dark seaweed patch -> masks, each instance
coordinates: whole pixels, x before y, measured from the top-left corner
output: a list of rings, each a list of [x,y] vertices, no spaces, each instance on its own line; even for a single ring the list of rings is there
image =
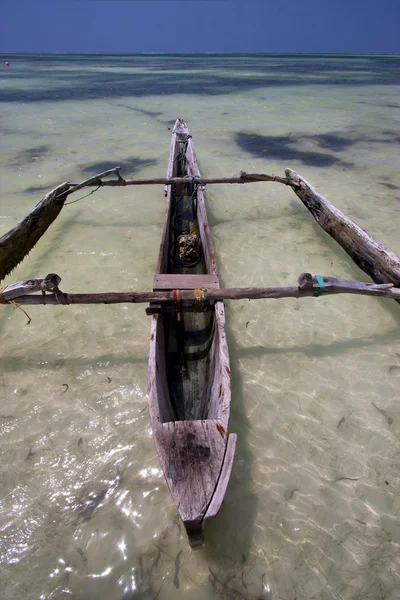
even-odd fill
[[[70,56],[36,56],[28,55],[26,65],[18,64],[18,75],[25,80],[37,78],[37,66],[43,75],[47,70],[49,74],[47,81],[43,76],[40,88],[22,89],[17,86],[0,90],[0,101],[13,102],[33,102],[123,98],[175,95],[219,95],[265,88],[312,85],[356,86],[375,85],[398,85],[400,80],[400,64],[397,57],[379,57],[333,56],[329,58],[322,56],[229,55],[229,61],[225,55],[169,55],[159,56],[133,55],[115,56],[75,55],[72,61]],[[237,76],[246,71],[246,77]],[[24,59],[24,55],[19,55],[17,60]],[[100,63],[103,71],[97,70]],[[72,63],[76,65],[75,69],[71,68]],[[127,73],[120,69],[128,69]]]
[[[381,182],[381,185],[385,186],[387,188],[392,190],[399,189],[400,189],[399,186],[397,186],[393,184],[389,183]]]
[[[120,166],[123,173],[132,175],[145,166],[151,166],[157,164],[157,160],[153,159],[141,159],[136,157],[132,157],[122,161],[117,158],[111,158],[106,161],[100,161],[89,164],[81,169],[82,173],[94,174],[103,172],[116,166]]]
[[[53,187],[49,186],[41,185],[43,186],[31,186],[25,189],[23,193],[32,194],[40,193],[44,194],[46,193],[58,185],[59,184],[55,184]]]
[[[264,136],[256,134],[250,134],[243,132],[236,133],[236,142],[242,150],[246,151],[259,158],[263,158],[274,159],[282,161],[297,161],[310,166],[327,167],[338,163],[347,166],[352,166],[345,162],[333,155],[317,151],[303,150],[296,148],[297,143],[295,138],[291,136]],[[326,134],[325,137],[325,143],[334,146],[342,148],[346,145],[341,138]],[[324,136],[318,136],[319,139]]]
[[[325,147],[334,152],[341,151],[345,150],[354,143],[354,140],[345,137],[334,133],[325,133],[327,134],[322,134],[315,137],[310,137],[310,139],[320,146]]]
[[[28,164],[44,158],[50,151],[50,146],[46,145],[43,145],[32,148],[25,149],[20,151],[14,155],[9,159],[9,165],[16,167],[24,166]]]

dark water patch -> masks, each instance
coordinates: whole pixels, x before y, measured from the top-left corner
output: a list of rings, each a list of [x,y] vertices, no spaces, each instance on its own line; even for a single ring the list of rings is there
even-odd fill
[[[291,136],[266,136],[255,134],[250,134],[243,132],[236,133],[236,142],[241,149],[252,154],[254,156],[260,158],[277,159],[283,161],[297,161],[310,166],[326,167],[336,164],[341,164],[345,166],[351,166],[351,163],[346,163],[333,155],[316,151],[306,150],[302,150],[295,147],[297,145],[296,138]]]
[[[53,181],[52,183],[39,185],[35,186],[30,186],[24,189],[23,192],[25,194],[41,194],[42,197],[49,192],[54,189],[62,183],[64,182],[61,178],[57,181]],[[63,180],[69,182],[72,180],[67,179]]]
[[[380,182],[380,184],[391,190],[400,189],[400,187],[396,185],[389,183],[384,182]]]
[[[284,160],[291,160],[296,159],[306,164],[318,166],[329,166],[335,163],[339,163],[344,167],[351,167],[352,163],[346,162],[335,155],[345,151],[358,143],[395,144],[400,143],[400,137],[387,130],[382,133],[384,137],[373,137],[358,133],[352,130],[348,135],[342,132],[329,132],[317,135],[294,135],[290,134],[286,136],[263,136],[241,132],[237,134],[236,140],[240,147],[256,156],[263,157],[274,157]],[[331,154],[322,153],[319,149],[328,150]]]
[[[25,166],[30,163],[43,159],[50,151],[50,146],[46,145],[43,145],[35,147],[22,150],[11,156],[8,162],[9,166],[20,167]]]
[[[328,133],[315,136],[307,136],[307,138],[311,140],[319,146],[325,147],[334,152],[337,151],[342,151],[346,149],[355,143],[352,139],[344,137],[343,135],[339,135],[334,133]]]
[[[385,108],[395,108],[399,109],[400,108],[400,104],[386,103],[388,104],[385,104],[381,105]]]
[[[195,55],[155,56],[75,56],[39,56],[13,57],[15,72],[15,87],[1,90],[0,101],[11,102],[30,102],[121,98],[128,97],[143,97],[149,95],[191,94],[212,96],[269,87],[335,85],[400,85],[400,61],[389,57],[359,57],[305,56],[235,55],[223,56]],[[18,86],[18,79],[40,81],[41,85],[22,90]]]
[[[390,143],[391,144],[396,144],[400,143],[400,135],[396,132],[388,130],[384,130],[380,133],[382,137],[372,137],[360,135],[356,141],[366,142],[369,143],[386,144]]]
[[[81,76],[77,76],[66,86],[61,85],[56,87],[52,85],[46,86],[46,82],[38,89],[25,90],[15,89],[0,90],[0,102],[50,102],[92,100],[97,99],[110,100],[115,98],[157,96],[182,95],[214,96],[233,93],[240,91],[250,91],[262,87],[281,86],[285,83],[280,77],[272,80],[261,77],[248,78],[210,76],[199,74],[186,77],[176,74],[142,74],[135,76],[120,77],[121,75],[110,74],[106,77],[98,73]]]
[[[341,73],[362,73],[368,76],[372,74],[384,78],[387,72],[392,70],[397,73],[400,67],[400,62],[395,56],[391,61],[390,57],[369,57],[313,55],[288,55],[274,56],[265,54],[227,55],[186,55],[155,56],[148,67],[155,71],[169,69],[173,70],[178,69],[182,72],[186,70],[203,69],[210,71],[216,71],[223,70],[227,73],[244,67],[247,71],[251,70],[275,72],[284,73],[289,72],[307,76],[328,74],[337,76]]]
[[[59,183],[58,183],[52,186],[47,186],[43,185],[39,186],[31,186],[27,188],[24,189],[23,193],[28,194],[40,194],[44,195],[59,185]]]
[[[100,161],[92,163],[80,169],[83,173],[92,174],[100,173],[115,167],[116,165],[121,167],[122,174],[128,175],[133,175],[143,167],[148,166],[152,166],[158,163],[158,161],[154,159],[141,159],[136,157],[132,157],[125,160],[118,160],[118,158],[112,159],[105,161]]]
[[[381,133],[386,136],[388,137],[384,140],[387,142],[388,141],[392,143],[400,143],[400,134],[396,131],[390,130],[386,130]]]
[[[13,129],[7,126],[2,126],[4,125],[0,124],[0,135],[9,135],[24,134],[24,132],[20,129]]]

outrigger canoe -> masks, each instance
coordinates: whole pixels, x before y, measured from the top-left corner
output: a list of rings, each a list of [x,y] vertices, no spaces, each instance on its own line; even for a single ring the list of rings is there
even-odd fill
[[[390,298],[400,302],[400,259],[344,215],[297,173],[287,168],[284,178],[274,175],[241,173],[239,178],[211,178],[207,183],[248,183],[252,181],[274,181],[291,187],[318,222],[342,247],[360,268],[371,277],[374,283],[354,281],[304,273],[299,277],[297,286],[220,289],[215,257],[203,195],[203,187],[191,137],[184,122],[178,118],[173,131],[167,179],[124,180],[118,166],[77,184],[64,183],[48,193],[20,223],[0,239],[0,276],[5,277],[22,260],[59,214],[67,196],[86,187],[166,184],[167,209],[154,282],[153,292],[111,292],[67,294],[59,289],[61,278],[53,273],[44,278],[21,281],[2,288],[0,295],[0,304],[33,305],[105,304],[151,302],[147,312],[152,315],[149,367],[149,404],[152,429],[160,461],[174,501],[185,526],[192,546],[202,543],[205,521],[219,513],[231,472],[237,436],[228,432],[231,395],[229,357],[226,339],[223,299],[294,298],[342,293],[361,294]],[[118,179],[104,179],[112,174]]]
[[[237,435],[228,433],[231,398],[230,363],[225,331],[225,314],[223,301],[207,302],[207,290],[220,288],[214,250],[206,210],[201,179],[191,135],[184,121],[178,118],[173,129],[167,177],[183,177],[187,179],[166,187],[166,215],[155,274],[153,291],[173,291],[174,304],[150,305],[148,311],[152,316],[149,361],[149,407],[152,431],[159,459],[172,496],[185,527],[191,546],[202,545],[204,538],[204,524],[206,520],[216,516],[222,504],[232,469]],[[194,290],[195,301],[181,301],[180,290]]]

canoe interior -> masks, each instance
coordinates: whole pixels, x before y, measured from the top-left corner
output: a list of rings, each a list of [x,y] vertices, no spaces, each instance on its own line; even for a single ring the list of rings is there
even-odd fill
[[[159,391],[158,398],[164,400],[159,404],[161,422],[214,419],[218,418],[218,407],[211,402],[211,389],[214,381],[216,346],[218,341],[215,335],[215,321],[214,306],[207,306],[205,312],[186,312],[177,313],[176,308],[171,306],[165,309],[158,317],[156,358],[159,371],[158,384],[164,389]],[[170,275],[173,283],[173,275],[214,275],[217,283],[218,279],[215,262],[211,238],[205,234],[209,229],[205,211],[199,211],[200,202],[204,206],[203,192],[200,185],[195,183],[172,185],[167,192],[167,216],[158,264],[157,274]],[[192,146],[185,131],[181,133],[177,132],[171,152],[168,176],[199,176]],[[176,287],[171,283],[171,290]]]

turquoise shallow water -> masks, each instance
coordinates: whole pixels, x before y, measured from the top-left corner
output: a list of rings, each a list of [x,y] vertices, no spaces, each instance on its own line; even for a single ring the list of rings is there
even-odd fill
[[[27,328],[25,315],[6,306],[0,312],[1,351],[0,466],[0,552],[3,598],[156,599],[393,599],[400,597],[399,448],[400,315],[398,306],[383,300],[339,296],[319,299],[231,302],[226,309],[232,372],[231,431],[238,433],[237,457],[223,507],[217,518],[207,526],[205,548],[191,552],[161,472],[151,436],[147,406],[147,361],[150,324],[142,306],[30,307],[31,324]],[[9,56],[0,76],[1,175],[0,236],[11,228],[53,187],[63,181],[77,181],[119,164],[125,177],[165,176],[169,152],[170,130],[177,116],[183,116],[191,129],[203,176],[238,175],[241,170],[282,174],[287,165],[299,172],[333,203],[399,256],[400,177],[397,170],[400,138],[399,57],[289,56]],[[104,189],[66,208],[28,257],[4,283],[56,272],[62,277],[62,289],[72,292],[151,289],[164,215],[163,188]],[[227,287],[258,285],[294,285],[301,271],[366,280],[344,252],[321,230],[291,190],[275,183],[244,186],[208,186],[206,199],[222,284]],[[391,425],[377,408],[389,414]]]

